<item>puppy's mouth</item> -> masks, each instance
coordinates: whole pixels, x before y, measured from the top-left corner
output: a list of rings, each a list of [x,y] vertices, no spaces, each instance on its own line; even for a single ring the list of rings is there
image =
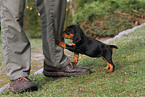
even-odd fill
[[[74,35],[70,33],[69,35],[65,33],[63,33],[62,36],[63,38],[70,39],[72,40]]]

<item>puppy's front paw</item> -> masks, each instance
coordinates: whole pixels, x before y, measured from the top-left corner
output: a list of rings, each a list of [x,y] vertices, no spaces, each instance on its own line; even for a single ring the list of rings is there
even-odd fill
[[[56,44],[59,46],[60,46],[64,48],[66,48],[66,43],[64,43],[60,40],[58,40],[60,39],[56,40]]]

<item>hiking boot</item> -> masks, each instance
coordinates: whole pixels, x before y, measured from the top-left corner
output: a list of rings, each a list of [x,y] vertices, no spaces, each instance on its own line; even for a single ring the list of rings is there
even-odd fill
[[[53,77],[66,76],[67,77],[80,75],[85,74],[89,74],[92,72],[89,68],[81,67],[83,66],[78,66],[72,67],[70,64],[65,67],[61,68],[57,68],[48,66],[44,61],[44,68],[43,72],[44,76],[49,77]]]
[[[38,89],[37,85],[31,81],[32,80],[28,77],[21,77],[15,80],[10,82],[10,91],[12,91],[14,93],[19,93],[31,91],[37,91]]]

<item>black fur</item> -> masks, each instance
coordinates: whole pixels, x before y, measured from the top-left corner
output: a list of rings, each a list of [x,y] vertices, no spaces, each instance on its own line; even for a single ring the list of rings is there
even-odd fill
[[[118,49],[118,47],[114,45],[108,45],[103,43],[99,41],[89,37],[84,34],[81,28],[77,25],[71,25],[69,26],[68,26],[66,30],[65,29],[64,33],[69,34],[69,33],[74,34],[73,41],[73,43],[76,45],[69,46],[71,45],[66,45],[66,49],[70,50],[70,51],[79,53],[84,54],[91,57],[102,57],[106,59],[113,67],[115,67],[112,61],[112,48],[114,48]]]

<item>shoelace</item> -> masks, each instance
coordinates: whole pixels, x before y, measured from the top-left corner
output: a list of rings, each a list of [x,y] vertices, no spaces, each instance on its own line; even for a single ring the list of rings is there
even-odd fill
[[[22,77],[17,80],[22,81],[24,80],[25,81],[33,81],[28,77]]]

